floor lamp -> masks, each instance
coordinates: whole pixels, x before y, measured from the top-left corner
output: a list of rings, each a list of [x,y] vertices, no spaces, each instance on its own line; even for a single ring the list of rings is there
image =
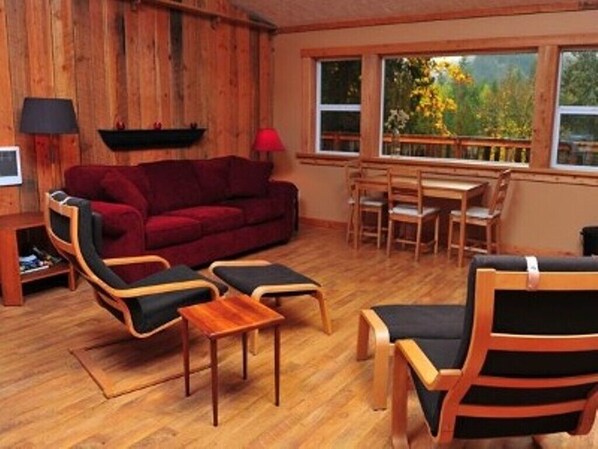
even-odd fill
[[[62,174],[60,168],[59,154],[60,134],[76,134],[78,130],[73,104],[71,99],[26,97],[24,101],[20,126],[20,132],[29,134],[33,134],[37,163],[38,194],[41,208],[43,208],[44,196],[46,192],[54,188],[61,187],[62,183]]]
[[[254,142],[251,149],[259,154],[263,152],[266,153],[266,160],[270,161],[272,152],[284,151],[285,148],[277,132],[274,128],[262,128],[257,131]]]

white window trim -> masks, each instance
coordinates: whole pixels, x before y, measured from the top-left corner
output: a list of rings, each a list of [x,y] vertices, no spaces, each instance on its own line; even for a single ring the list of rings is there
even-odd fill
[[[316,155],[317,154],[352,156],[359,156],[359,152],[353,153],[334,151],[323,151],[320,146],[321,136],[321,112],[357,112],[361,113],[361,104],[321,104],[321,62],[341,61],[360,60],[359,58],[349,58],[347,59],[328,59],[318,60],[316,64],[316,127],[314,147]]]
[[[558,164],[558,151],[560,132],[561,115],[594,115],[598,116],[598,106],[574,106],[560,105],[560,94],[561,86],[562,66],[563,60],[562,56],[564,52],[571,51],[570,49],[561,49],[559,59],[558,77],[557,81],[556,96],[556,101],[554,119],[553,137],[552,142],[550,167],[555,169],[564,170],[575,170],[591,172],[598,172],[598,166],[588,166],[573,164]]]

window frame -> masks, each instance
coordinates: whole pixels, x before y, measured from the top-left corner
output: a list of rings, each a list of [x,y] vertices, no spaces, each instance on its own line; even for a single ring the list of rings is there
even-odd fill
[[[562,164],[558,162],[558,154],[561,119],[563,115],[585,115],[598,116],[598,105],[594,106],[583,106],[577,105],[573,106],[560,104],[560,94],[562,81],[563,57],[564,53],[583,49],[588,50],[592,50],[598,53],[598,48],[589,48],[585,47],[579,48],[561,47],[559,50],[559,56],[558,73],[556,89],[556,98],[554,112],[554,120],[550,164],[550,168],[557,170],[571,170],[594,173],[598,174],[598,166],[588,166],[573,164]]]
[[[359,156],[361,148],[361,144],[358,152],[334,151],[326,151],[321,149],[321,132],[322,112],[359,112],[361,120],[361,99],[359,104],[322,104],[322,89],[322,78],[321,80],[322,71],[321,62],[348,61],[354,61],[359,60],[362,65],[362,57],[354,57],[350,58],[323,58],[316,60],[316,92],[315,139],[313,143],[316,154],[324,155],[351,156],[349,155]],[[360,90],[361,93],[361,85]]]
[[[522,162],[500,161],[483,161],[474,159],[458,158],[446,158],[426,156],[395,155],[389,154],[383,154],[384,146],[384,107],[386,80],[386,61],[390,59],[409,58],[419,56],[423,56],[433,58],[445,56],[451,57],[474,56],[481,55],[488,56],[495,55],[518,54],[531,54],[535,55],[537,65],[538,51],[514,49],[512,50],[502,50],[483,52],[475,52],[466,51],[451,53],[445,53],[437,55],[428,54],[424,55],[420,54],[416,55],[407,54],[395,55],[381,55],[380,94],[380,133],[378,151],[378,157],[382,159],[405,161],[443,162],[450,164],[460,163],[462,164],[485,165],[492,167],[497,167],[502,169],[509,168],[526,168],[530,166],[529,158],[527,163]],[[445,139],[453,139],[449,136],[435,135],[430,134],[429,136],[436,137],[440,140]],[[534,90],[537,79],[537,72],[534,78]],[[510,140],[515,141],[528,139],[510,139],[508,138],[504,140]],[[484,136],[478,136],[479,140],[484,140]],[[469,136],[456,136],[463,137],[467,140]],[[531,157],[531,147],[529,152]],[[488,136],[488,140],[492,139]]]
[[[598,47],[598,33],[583,33],[581,34],[505,37],[386,43],[336,47],[304,48],[300,50],[302,72],[301,147],[295,155],[301,164],[339,166],[352,158],[345,154],[341,156],[316,153],[313,147],[315,128],[315,61],[321,59],[362,57],[362,77],[361,142],[359,158],[364,162],[388,167],[398,163],[402,165],[415,167],[439,174],[466,175],[497,173],[503,167],[458,160],[450,163],[446,160],[416,161],[403,159],[399,161],[379,157],[378,152],[380,139],[381,93],[381,58],[385,56],[450,55],[460,52],[493,53],[504,51],[534,51],[538,55],[534,101],[534,112],[529,167],[514,167],[515,178],[527,179],[537,182],[565,182],[573,184],[598,185],[598,173],[569,168],[561,170],[551,167],[551,154],[554,136],[555,111],[560,55],[562,49]]]

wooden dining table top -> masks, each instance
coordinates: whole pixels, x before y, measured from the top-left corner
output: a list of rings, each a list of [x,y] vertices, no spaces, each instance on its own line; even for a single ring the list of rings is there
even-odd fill
[[[469,197],[476,196],[484,192],[488,185],[488,181],[478,181],[459,179],[427,178],[423,178],[422,182],[423,192],[424,196],[441,198],[460,199],[464,196]],[[354,179],[356,187],[363,190],[387,190],[387,177],[383,175],[358,177]],[[415,178],[406,176],[393,177],[394,182],[399,183],[415,182]]]

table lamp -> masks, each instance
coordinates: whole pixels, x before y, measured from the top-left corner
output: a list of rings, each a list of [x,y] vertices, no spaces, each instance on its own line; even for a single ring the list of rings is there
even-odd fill
[[[20,127],[20,132],[34,135],[34,145],[37,161],[38,192],[40,205],[43,206],[44,196],[47,191],[61,186],[62,180],[57,152],[58,151],[60,134],[74,134],[78,132],[78,128],[73,104],[70,99],[28,97],[24,99]]]
[[[258,154],[264,152],[268,161],[271,160],[271,153],[274,152],[284,151],[285,148],[277,132],[274,128],[260,128],[257,132],[252,146],[252,150],[258,152]]]

